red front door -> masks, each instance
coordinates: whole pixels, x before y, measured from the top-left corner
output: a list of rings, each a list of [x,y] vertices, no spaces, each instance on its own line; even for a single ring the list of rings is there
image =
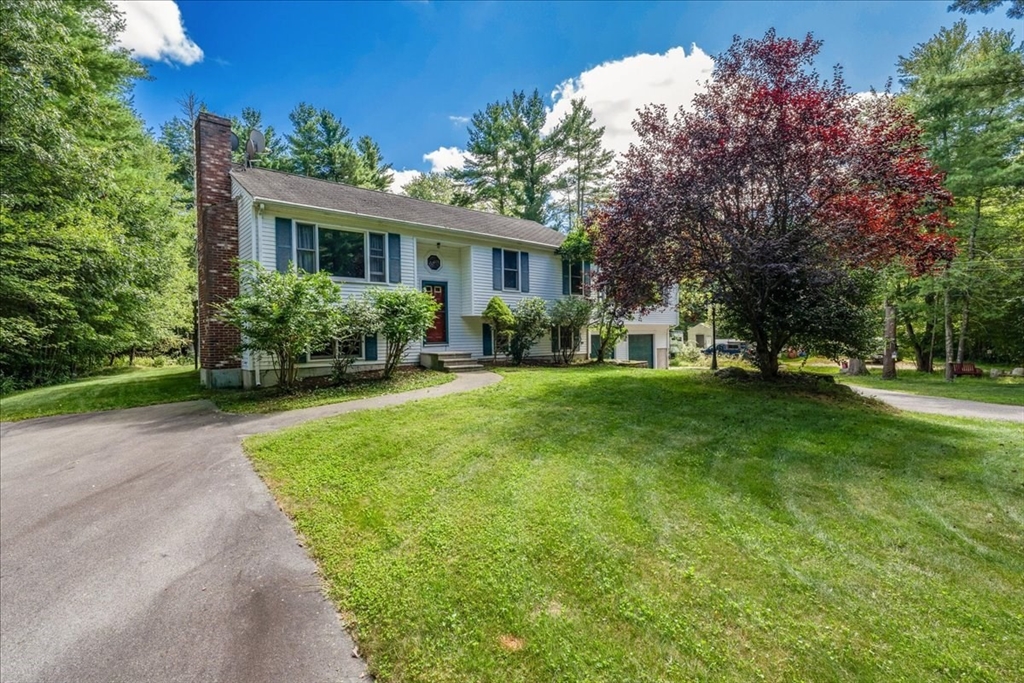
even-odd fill
[[[447,313],[445,309],[446,297],[446,284],[442,283],[425,283],[423,286],[423,291],[432,295],[435,300],[441,307],[435,315],[433,326],[427,330],[425,339],[426,343],[447,343]]]

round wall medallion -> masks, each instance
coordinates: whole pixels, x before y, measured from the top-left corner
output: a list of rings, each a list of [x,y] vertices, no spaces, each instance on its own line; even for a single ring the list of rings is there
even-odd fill
[[[432,271],[436,271],[440,270],[442,266],[442,262],[440,257],[436,254],[431,254],[427,257],[426,262],[427,268]]]

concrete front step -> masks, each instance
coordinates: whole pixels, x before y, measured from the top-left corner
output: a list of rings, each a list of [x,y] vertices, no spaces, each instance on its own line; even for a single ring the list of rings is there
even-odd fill
[[[454,366],[462,364],[478,365],[472,358],[472,354],[468,352],[424,352],[420,354],[420,365],[429,369],[442,370],[446,370]]]
[[[464,361],[462,362],[445,362],[440,369],[446,372],[469,372],[480,371],[485,369],[483,365],[472,361]]]

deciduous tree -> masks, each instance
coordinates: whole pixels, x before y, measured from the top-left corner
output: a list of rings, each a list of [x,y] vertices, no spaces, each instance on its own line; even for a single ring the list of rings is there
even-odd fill
[[[641,140],[628,151],[615,196],[599,220],[596,251],[606,294],[642,312],[659,304],[666,292],[683,278],[696,278],[712,291],[735,327],[755,344],[757,365],[766,379],[778,375],[778,353],[799,336],[807,343],[819,339],[854,347],[858,340],[846,335],[841,316],[855,309],[860,295],[853,269],[903,260],[919,272],[952,255],[943,212],[950,199],[941,184],[941,175],[925,157],[919,130],[910,114],[887,95],[856,99],[850,94],[838,72],[825,82],[810,67],[821,46],[809,34],[803,41],[778,37],[770,30],[762,40],[737,40],[716,60],[713,78],[705,91],[694,98],[693,107],[670,118],[664,105],[645,108],[634,125]]]

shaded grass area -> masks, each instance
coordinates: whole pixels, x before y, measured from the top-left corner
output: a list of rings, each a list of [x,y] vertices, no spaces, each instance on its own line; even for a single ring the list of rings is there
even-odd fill
[[[204,397],[199,382],[199,373],[190,367],[175,366],[162,368],[123,368],[63,384],[36,388],[0,397],[0,420],[13,421],[46,416],[108,410],[200,399]]]
[[[376,376],[364,377],[354,374],[348,383],[338,386],[324,386],[312,388],[301,388],[289,393],[270,388],[245,391],[226,390],[208,393],[206,397],[211,399],[223,411],[235,413],[266,413],[312,407],[381,395],[397,393],[444,384],[456,378],[454,374],[418,369],[404,369],[395,373],[390,380],[383,380]]]
[[[879,369],[871,370],[872,374],[864,376],[851,376],[839,375],[837,367],[817,366],[807,366],[803,371],[834,375],[838,382],[873,388],[949,398],[1000,404],[1024,406],[1024,378],[1010,377],[1006,376],[995,379],[988,376],[978,377],[957,377],[952,383],[946,382],[941,371],[929,374],[903,369],[898,370],[896,380],[883,380]]]
[[[326,420],[246,441],[247,452],[308,543],[375,674],[383,681],[1021,681],[1024,644],[1024,449],[1020,427],[892,412],[840,389],[823,396],[791,394],[758,384],[731,385],[690,373],[591,367],[504,372],[505,381],[478,392]]]
[[[124,369],[64,384],[33,389],[0,397],[0,420],[16,421],[38,417],[109,410],[202,399],[210,399],[223,411],[235,413],[266,413],[328,404],[412,390],[446,383],[454,379],[454,375],[424,370],[402,370],[387,382],[377,377],[353,377],[350,383],[337,387],[307,387],[288,394],[272,388],[251,391],[231,390],[208,391],[200,388],[198,372],[189,368],[172,367],[156,369]]]

